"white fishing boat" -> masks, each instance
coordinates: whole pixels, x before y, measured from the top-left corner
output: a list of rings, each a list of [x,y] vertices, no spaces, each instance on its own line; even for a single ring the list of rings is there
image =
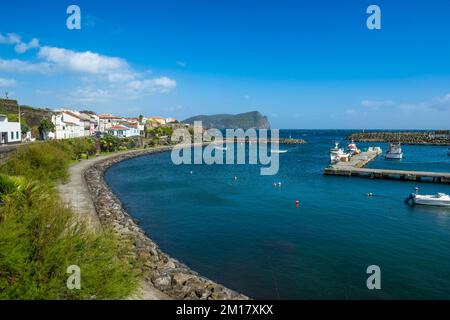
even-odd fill
[[[403,155],[403,153],[400,142],[390,142],[389,145],[388,150],[385,155],[385,159],[402,159]]]
[[[345,153],[343,148],[339,148],[339,143],[335,142],[335,147],[330,149],[330,161],[331,163],[335,163],[341,161],[345,162],[349,161],[351,155],[349,153]]]
[[[360,151],[357,147],[354,141],[352,140],[350,144],[348,144],[348,149],[349,153],[353,155],[361,153],[360,152]]]
[[[450,196],[446,194],[442,193],[438,193],[434,195],[420,195],[418,192],[419,188],[416,188],[416,191],[409,196],[405,201],[408,202],[412,201],[413,204],[421,205],[438,206],[450,207]]]

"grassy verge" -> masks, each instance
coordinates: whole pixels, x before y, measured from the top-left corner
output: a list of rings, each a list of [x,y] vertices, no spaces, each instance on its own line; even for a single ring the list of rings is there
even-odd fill
[[[99,234],[95,234],[82,222],[76,220],[76,215],[62,205],[56,191],[57,182],[68,178],[68,168],[78,156],[76,153],[93,151],[92,141],[75,140],[57,141],[20,147],[15,155],[11,156],[0,168],[0,299],[117,299],[127,297],[138,288],[138,274],[127,254],[130,249],[129,244],[118,241],[117,236],[111,230],[104,230]],[[75,264],[81,269],[81,288],[69,290],[66,285],[69,275],[66,268]]]

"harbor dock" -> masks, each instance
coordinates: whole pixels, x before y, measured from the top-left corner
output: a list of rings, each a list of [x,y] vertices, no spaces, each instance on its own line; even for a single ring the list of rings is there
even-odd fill
[[[450,183],[450,173],[444,172],[430,172],[420,171],[400,170],[364,168],[365,165],[381,154],[381,151],[365,151],[351,157],[348,162],[338,162],[324,169],[324,175],[348,176],[351,177],[362,177],[376,179],[392,179],[408,181],[419,181],[439,183]]]

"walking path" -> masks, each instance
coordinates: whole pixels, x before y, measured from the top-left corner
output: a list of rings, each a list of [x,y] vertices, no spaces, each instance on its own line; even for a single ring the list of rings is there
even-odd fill
[[[67,182],[58,186],[58,190],[61,198],[64,204],[69,207],[82,219],[86,219],[89,225],[95,232],[99,232],[101,229],[101,225],[93,202],[88,190],[84,176],[85,170],[97,163],[104,160],[121,154],[134,152],[136,150],[131,150],[83,160],[73,165],[69,169],[70,178]],[[167,300],[171,298],[152,286],[147,282],[142,281],[141,285],[137,293],[130,298],[132,299],[159,300]]]

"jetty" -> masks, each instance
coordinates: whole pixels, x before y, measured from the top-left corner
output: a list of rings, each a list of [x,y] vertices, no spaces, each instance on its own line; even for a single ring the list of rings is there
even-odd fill
[[[365,151],[351,157],[348,162],[338,162],[324,169],[324,175],[346,176],[351,177],[361,177],[375,179],[391,179],[409,181],[416,181],[440,183],[446,183],[450,184],[450,173],[444,172],[430,172],[420,171],[400,170],[364,168],[365,165],[381,154],[381,151],[372,150],[368,151]]]
[[[445,146],[450,145],[450,130],[435,130],[437,131],[401,132],[382,132],[382,131],[354,133],[347,137],[347,140],[351,141],[360,142],[399,142],[405,145],[430,145]]]

